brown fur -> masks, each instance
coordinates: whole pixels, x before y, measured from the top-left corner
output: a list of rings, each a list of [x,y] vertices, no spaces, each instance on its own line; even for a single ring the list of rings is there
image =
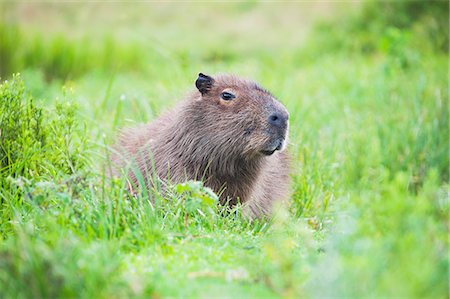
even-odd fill
[[[162,182],[180,183],[189,180],[203,180],[204,184],[220,194],[220,200],[222,204],[227,202],[233,205],[239,200],[243,203],[247,212],[253,216],[270,213],[274,201],[287,199],[289,192],[289,161],[287,151],[280,151],[281,145],[285,146],[287,139],[287,109],[268,92],[253,82],[226,75],[211,77],[201,74],[196,83],[198,90],[189,94],[184,101],[154,121],[142,126],[126,130],[122,133],[117,147],[121,150],[124,160],[115,155],[113,162],[120,168],[124,168],[127,162],[132,161],[145,178],[147,187],[155,184],[155,173]],[[285,123],[278,126],[269,123],[268,118],[276,114],[284,119]],[[224,91],[234,94],[237,98],[227,101],[220,97]],[[132,185],[138,186],[138,180],[131,170],[128,174]],[[269,155],[276,145],[278,150]]]

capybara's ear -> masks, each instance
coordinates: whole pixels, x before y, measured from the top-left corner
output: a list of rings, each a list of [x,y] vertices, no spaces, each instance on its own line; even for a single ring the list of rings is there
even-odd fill
[[[195,84],[197,88],[201,93],[203,95],[207,93],[210,90],[214,83],[214,79],[211,77],[202,73],[199,73],[198,77],[195,83]]]

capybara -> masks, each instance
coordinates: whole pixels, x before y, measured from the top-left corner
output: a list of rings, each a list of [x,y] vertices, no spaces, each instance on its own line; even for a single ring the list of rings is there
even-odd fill
[[[114,156],[113,160],[116,170],[124,170],[129,180],[129,188],[134,192],[139,188],[152,188],[157,184],[178,183],[190,180],[200,180],[219,195],[220,203],[232,205],[241,202],[246,213],[252,217],[270,214],[274,203],[289,198],[289,157],[285,149],[288,136],[288,111],[272,94],[253,81],[241,79],[231,75],[208,76],[200,73],[195,83],[196,90],[187,95],[179,104],[155,120],[139,127],[123,130],[115,149],[122,154]]]

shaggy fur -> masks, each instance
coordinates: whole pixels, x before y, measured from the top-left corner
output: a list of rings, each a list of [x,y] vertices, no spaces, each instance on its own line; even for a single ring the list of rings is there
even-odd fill
[[[179,183],[188,180],[203,180],[205,184],[219,194],[221,203],[234,205],[239,201],[244,204],[247,213],[255,217],[270,213],[274,201],[287,199],[289,192],[289,163],[288,154],[283,150],[287,142],[288,124],[288,113],[284,106],[267,91],[252,81],[243,80],[229,75],[222,75],[214,77],[199,74],[196,84],[197,90],[189,94],[184,101],[154,121],[142,126],[123,131],[116,147],[122,153],[121,158],[117,155],[112,159],[117,168],[125,168],[131,160],[145,179],[147,189],[155,184],[156,177],[163,182]],[[140,187],[134,171],[129,171],[128,176],[133,187]],[[224,99],[223,92],[235,95],[234,99]]]

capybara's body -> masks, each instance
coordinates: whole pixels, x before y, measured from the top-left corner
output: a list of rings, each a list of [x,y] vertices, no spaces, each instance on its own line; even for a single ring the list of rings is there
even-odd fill
[[[121,155],[116,155],[113,161],[117,168],[126,169],[131,189],[155,187],[156,181],[178,183],[190,180],[201,180],[219,195],[221,203],[233,205],[239,200],[251,216],[258,216],[268,214],[276,201],[288,199],[289,193],[289,156],[284,150],[287,141],[288,127],[288,111],[271,94],[252,81],[243,80],[229,75],[213,77],[199,74],[196,84],[197,90],[186,97],[186,99],[154,121],[140,127],[125,130],[121,135],[117,148]]]

